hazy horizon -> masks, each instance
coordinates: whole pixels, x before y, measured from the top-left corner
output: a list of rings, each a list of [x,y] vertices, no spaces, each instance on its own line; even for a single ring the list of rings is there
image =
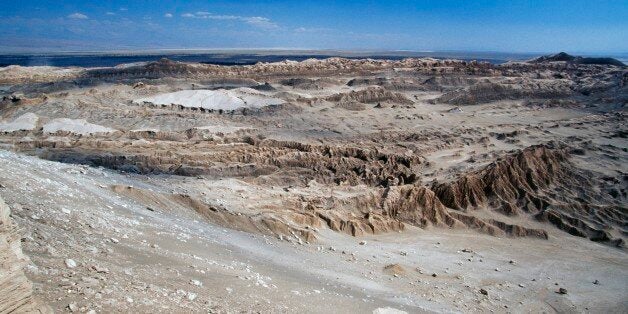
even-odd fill
[[[79,54],[102,55],[129,54],[159,54],[182,53],[196,54],[209,53],[293,53],[312,53],[321,54],[330,53],[353,54],[382,54],[391,55],[420,54],[424,53],[433,54],[441,53],[492,54],[529,55],[537,56],[554,54],[564,52],[572,55],[593,56],[628,56],[628,51],[604,51],[594,52],[565,50],[539,51],[519,51],[475,50],[454,49],[444,50],[418,50],[396,49],[387,50],[383,49],[341,49],[329,48],[325,49],[305,48],[275,47],[227,48],[229,47],[209,48],[119,48],[91,50],[89,49],[82,50],[78,49],[74,50],[52,49],[43,48],[41,49],[9,49],[3,50],[4,47],[0,47],[0,54],[8,55],[17,54],[35,54],[50,55]]]

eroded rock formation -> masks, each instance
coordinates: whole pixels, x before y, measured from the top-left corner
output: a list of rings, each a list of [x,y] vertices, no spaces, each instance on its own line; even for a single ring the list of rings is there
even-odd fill
[[[482,208],[494,210],[506,215],[519,215],[525,212],[542,221],[549,221],[557,227],[574,235],[590,238],[595,241],[609,242],[614,245],[623,246],[623,241],[612,237],[610,230],[617,228],[623,233],[627,221],[626,208],[598,191],[591,179],[595,175],[577,170],[568,160],[568,156],[564,149],[542,145],[530,147],[503,158],[477,171],[461,175],[452,182],[435,184],[434,190],[443,203],[449,207],[463,211]],[[602,206],[595,204],[603,199],[610,205]]]
[[[400,93],[392,92],[383,88],[375,88],[371,87],[366,89],[358,91],[354,91],[347,93],[341,93],[330,96],[325,99],[328,101],[342,103],[349,103],[353,102],[366,103],[372,103],[388,101],[399,104],[412,104],[413,102]]]
[[[10,218],[10,209],[1,197],[0,199],[0,313],[53,313],[50,309],[37,300],[33,295],[32,285],[23,273],[23,268],[28,262],[28,258],[22,253],[20,237],[18,233],[17,228]]]

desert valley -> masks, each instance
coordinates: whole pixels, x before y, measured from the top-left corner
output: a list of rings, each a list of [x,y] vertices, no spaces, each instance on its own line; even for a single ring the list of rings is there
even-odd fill
[[[499,63],[427,58],[387,59],[333,58],[234,65],[217,65],[160,60],[101,67],[8,66],[0,69],[0,254],[0,313],[25,311],[97,313],[122,312],[319,312],[406,313],[441,312],[567,312],[624,313],[628,307],[627,207],[628,153],[626,106],[628,99],[628,67],[611,58],[581,58],[562,53],[528,60]]]

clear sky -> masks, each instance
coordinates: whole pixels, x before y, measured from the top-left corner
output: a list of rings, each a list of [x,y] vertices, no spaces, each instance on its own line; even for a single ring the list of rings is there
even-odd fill
[[[385,50],[456,50],[518,52],[628,53],[628,0],[478,1],[469,0],[395,1],[268,0],[212,1],[153,0],[119,1],[58,0],[52,1],[0,0],[0,51],[31,50],[64,51],[81,50],[152,49],[177,48],[275,48]]]

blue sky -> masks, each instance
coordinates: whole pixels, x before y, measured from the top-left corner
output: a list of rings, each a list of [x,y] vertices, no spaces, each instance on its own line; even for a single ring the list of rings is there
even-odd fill
[[[519,52],[550,52],[563,51],[589,53],[628,53],[628,1],[581,0],[529,1],[417,1],[297,1],[269,0],[247,1],[185,1],[175,0],[153,1],[56,1],[0,0],[0,51],[30,50],[53,51],[186,48],[273,48],[387,50],[457,50]]]

